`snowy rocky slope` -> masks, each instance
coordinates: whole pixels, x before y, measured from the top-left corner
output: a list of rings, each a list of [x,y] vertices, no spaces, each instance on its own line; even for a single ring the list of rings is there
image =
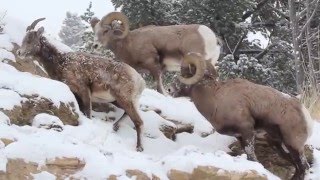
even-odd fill
[[[94,112],[94,118],[88,119],[80,112],[75,98],[68,87],[62,83],[25,72],[20,72],[9,63],[17,61],[12,42],[19,44],[25,32],[23,24],[10,18],[6,24],[4,34],[0,35],[0,179],[13,178],[51,179],[72,177],[76,179],[128,179],[136,177],[141,179],[179,179],[220,178],[247,179],[254,177],[262,179],[280,179],[267,170],[259,163],[246,160],[246,155],[232,156],[228,154],[230,150],[229,145],[236,141],[232,137],[221,135],[213,131],[213,127],[205,120],[188,99],[166,97],[150,89],[145,90],[140,99],[140,113],[144,122],[143,138],[144,152],[135,152],[136,136],[133,124],[128,118],[120,124],[120,131],[114,132],[112,128],[113,121],[119,119],[124,112],[120,109],[116,109],[106,112]],[[320,172],[320,146],[320,124],[316,123],[313,135],[308,142],[314,149],[314,161],[312,169],[313,173],[308,176],[312,179],[320,179]],[[36,67],[41,68],[38,64],[30,60]]]

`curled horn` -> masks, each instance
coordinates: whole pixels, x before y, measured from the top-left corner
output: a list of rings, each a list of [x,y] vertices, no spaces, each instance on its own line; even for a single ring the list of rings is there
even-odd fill
[[[192,53],[185,56],[183,62],[184,60],[184,63],[193,65],[196,67],[196,71],[194,75],[193,76],[188,78],[182,77],[182,75],[179,76],[179,81],[184,84],[191,85],[196,83],[201,79],[203,78],[206,68],[206,63],[204,59],[200,56],[194,53]]]
[[[26,30],[27,31],[33,30],[37,24],[38,23],[41,21],[45,20],[47,18],[38,18],[40,19],[36,19],[33,23],[32,21],[32,24],[27,27]]]
[[[124,30],[123,30],[121,35],[117,36],[120,40],[121,39],[125,37],[126,37],[129,32],[129,21],[127,17],[127,16],[120,12],[112,12],[102,18],[101,23],[102,21],[101,25],[102,27],[107,26],[112,26],[112,22],[115,20],[117,20],[121,21],[123,26],[124,26]]]

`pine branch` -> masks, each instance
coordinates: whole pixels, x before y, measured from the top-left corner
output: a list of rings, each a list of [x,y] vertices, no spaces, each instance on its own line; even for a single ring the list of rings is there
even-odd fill
[[[265,5],[266,5],[269,0],[262,0],[261,2],[257,4],[256,9],[255,7],[252,11],[248,11],[242,16],[242,20],[244,21],[248,18],[253,14],[256,12],[261,10],[264,6]]]

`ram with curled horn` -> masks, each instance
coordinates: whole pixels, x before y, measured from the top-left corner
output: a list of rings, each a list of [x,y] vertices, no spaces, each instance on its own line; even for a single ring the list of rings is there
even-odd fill
[[[209,65],[201,60],[201,56],[191,53],[185,57],[185,62],[181,69],[180,84],[178,83],[170,87],[173,96],[177,97],[182,96],[187,96],[191,98],[199,112],[205,117],[220,134],[230,135],[236,137],[239,141],[247,155],[249,160],[257,161],[254,144],[256,130],[264,131],[272,138],[272,144],[276,147],[280,155],[292,162],[296,170],[292,179],[303,180],[306,172],[309,166],[304,153],[304,146],[308,138],[312,135],[313,121],[307,109],[296,98],[280,92],[273,88],[253,83],[243,79],[232,79],[222,82],[217,79],[218,75],[214,67]]]
[[[105,103],[112,102],[116,102],[120,107],[124,109],[132,121],[135,127],[137,135],[137,142],[136,147],[137,151],[142,151],[143,149],[141,142],[141,133],[143,122],[138,111],[138,100],[145,86],[145,82],[139,73],[135,71],[132,67],[124,63],[115,61],[111,59],[106,59],[101,57],[79,52],[66,52],[58,47],[55,47],[56,42],[52,43],[49,38],[44,36],[44,28],[42,27],[37,30],[33,30],[39,21],[45,20],[42,18],[36,20],[27,28],[27,32],[17,53],[21,58],[25,58],[27,56],[35,57],[44,67],[50,78],[66,83],[77,99],[80,109],[88,118],[91,118],[91,112],[92,102],[101,102]],[[114,123],[114,130],[117,130],[119,125],[119,121]]]
[[[100,45],[111,50],[115,54],[116,58],[124,62],[137,69],[148,70],[151,74],[156,82],[158,91],[165,94],[165,91],[162,84],[162,74],[164,70],[173,71],[179,71],[181,63],[182,57],[191,52],[198,53],[202,55],[204,59],[214,65],[219,57],[220,53],[220,47],[218,43],[218,40],[214,32],[206,26],[197,24],[187,25],[155,26],[148,26],[129,31],[129,20],[122,12],[112,12],[105,16],[100,20],[94,17],[91,21],[91,25],[95,34],[95,42],[93,47],[97,49]]]

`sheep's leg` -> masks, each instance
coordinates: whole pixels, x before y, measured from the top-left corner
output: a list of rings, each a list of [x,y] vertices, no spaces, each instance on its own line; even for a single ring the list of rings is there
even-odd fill
[[[127,115],[126,112],[122,117],[113,124],[113,129],[116,133],[119,129],[120,125],[119,125],[121,121],[123,121]]]
[[[89,118],[91,118],[91,112],[92,108],[91,99],[90,90],[86,89],[82,89],[84,90],[80,91],[78,95],[81,100],[82,104],[82,109],[79,109]]]
[[[122,100],[121,99],[123,98],[119,98],[117,101],[121,107],[123,107],[125,111],[128,115],[132,121],[134,123],[137,134],[137,139],[136,150],[140,152],[143,151],[143,147],[141,141],[141,129],[143,125],[143,122],[138,112],[138,108],[136,106],[134,102],[130,101],[131,102],[126,102]]]
[[[162,94],[166,95],[166,92],[163,85],[162,80],[163,82],[162,77],[162,71],[161,67],[157,66],[156,66],[150,70],[150,72],[157,85],[157,91]]]
[[[296,168],[296,170],[294,176],[291,178],[294,180],[303,180],[305,176],[306,170],[308,170],[310,167],[308,163],[304,153],[303,150],[295,150],[297,149],[290,147],[292,146],[287,146],[288,149],[290,153],[292,160],[293,161]]]
[[[252,129],[244,129],[241,134],[240,142],[242,147],[247,155],[248,156],[248,160],[254,161],[258,161],[255,152],[255,146],[254,148],[255,143],[255,139],[254,130]]]

